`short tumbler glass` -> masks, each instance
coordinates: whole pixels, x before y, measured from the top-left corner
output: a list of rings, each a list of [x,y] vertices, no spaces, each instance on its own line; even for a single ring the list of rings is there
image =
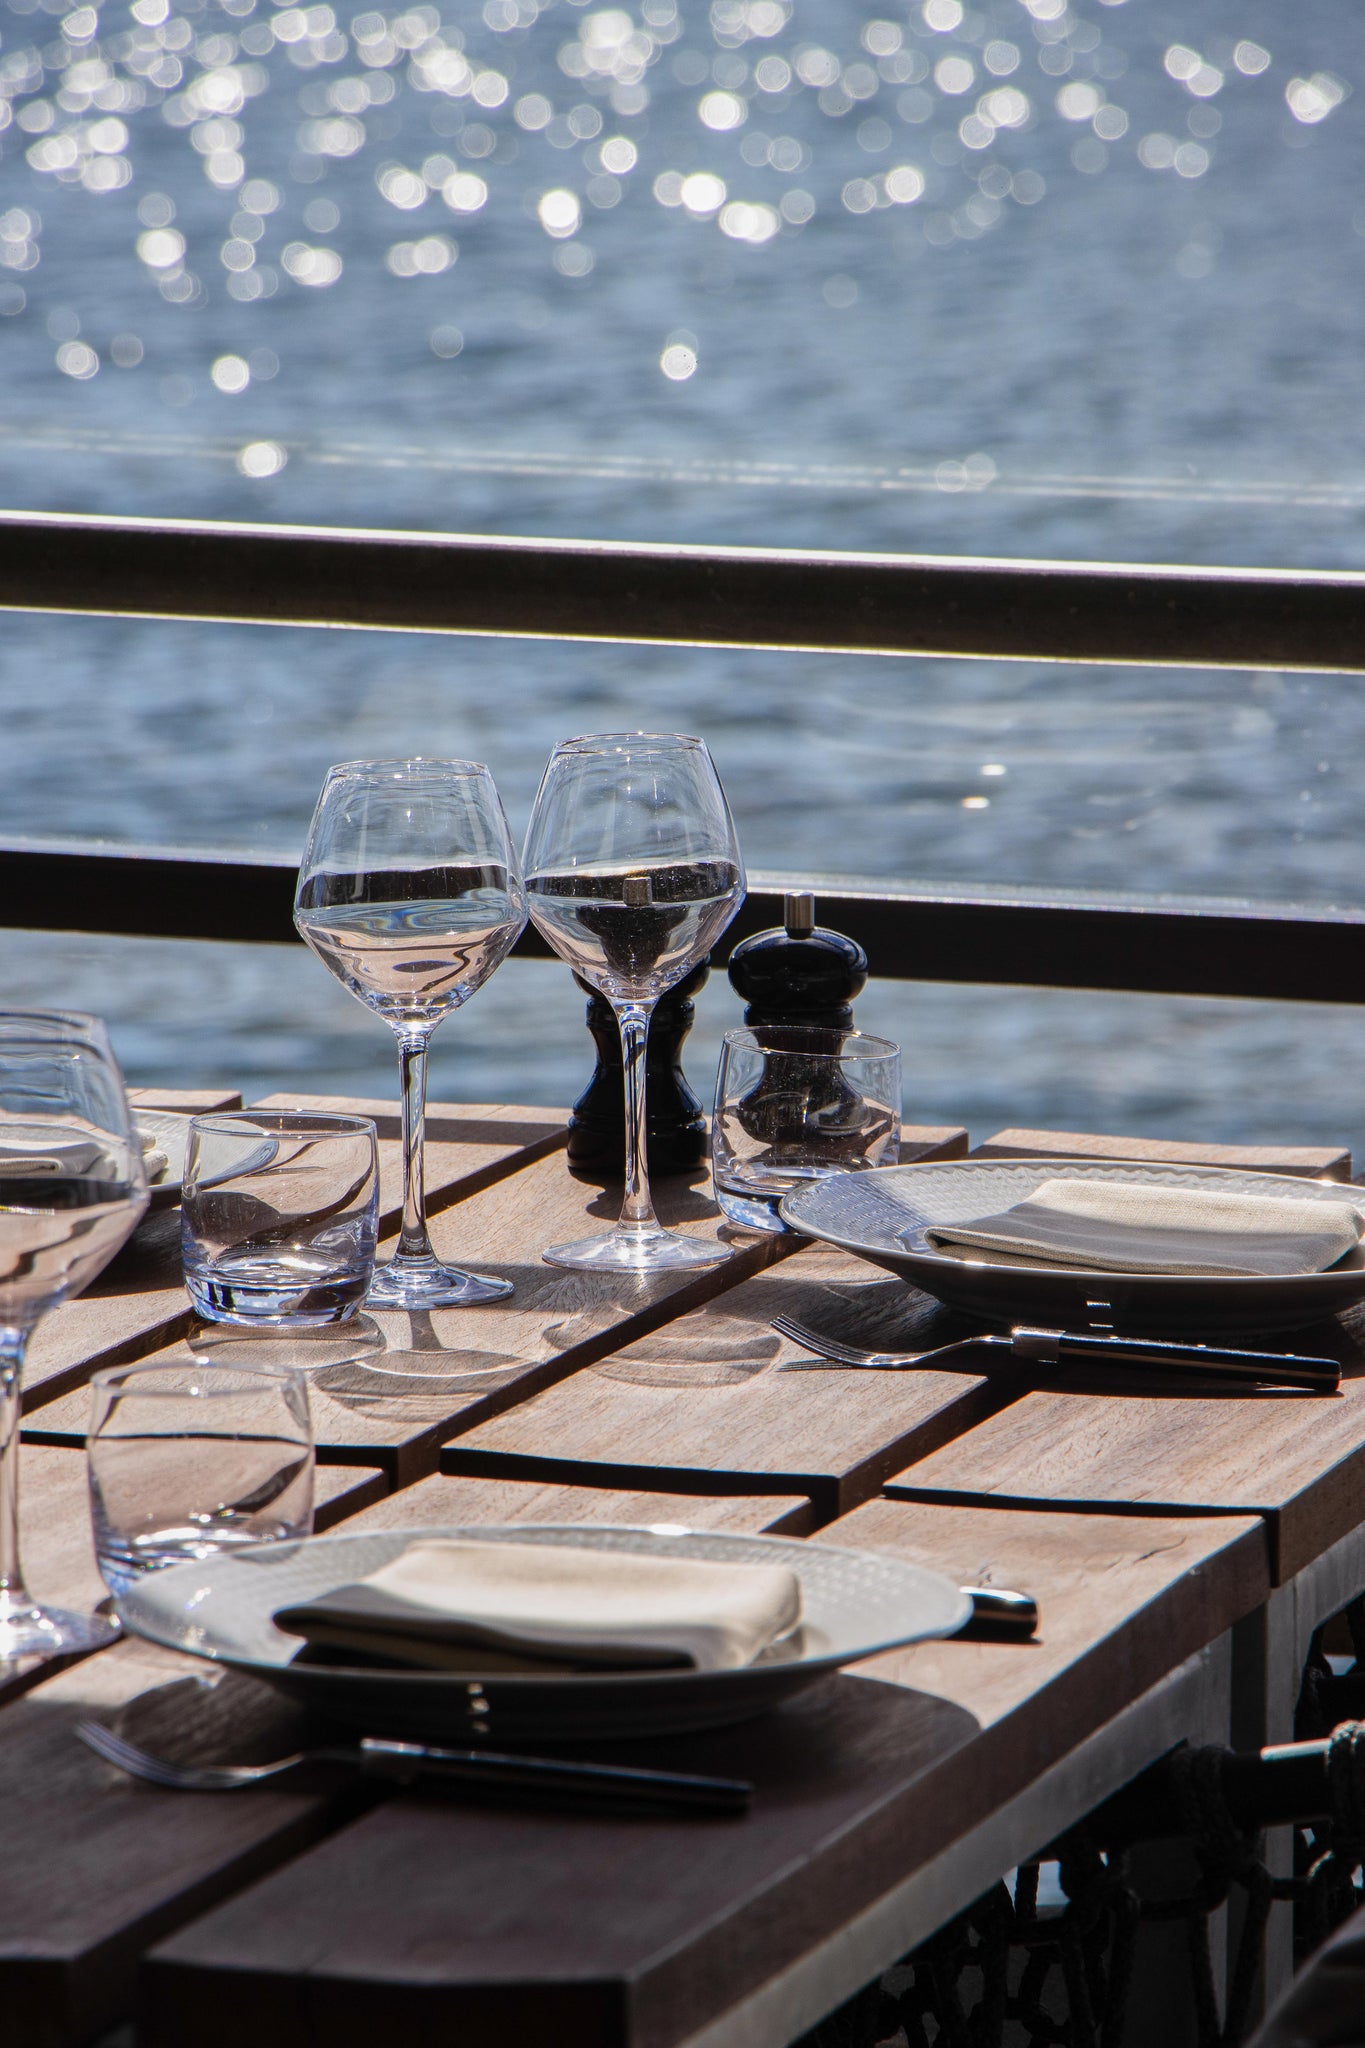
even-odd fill
[[[901,1101],[900,1054],[895,1043],[857,1031],[793,1025],[737,1029],[724,1034],[711,1131],[715,1197],[728,1220],[739,1227],[774,1233],[788,1230],[778,1210],[783,1196],[813,1180],[852,1170],[896,1164],[899,1156]]]
[[[312,1530],[314,1451],[307,1386],[301,1375],[271,1367],[206,1365],[185,1361],[106,1368],[93,1375],[88,1465],[94,1540],[101,1575],[116,1597],[146,1573],[247,1544],[307,1536]]]
[[[252,1326],[310,1327],[350,1319],[365,1296],[374,1268],[378,1209],[377,1134],[370,1118],[321,1112],[258,1110],[198,1116],[191,1121],[183,1185],[182,1244],[185,1283],[194,1307],[207,1320]]]

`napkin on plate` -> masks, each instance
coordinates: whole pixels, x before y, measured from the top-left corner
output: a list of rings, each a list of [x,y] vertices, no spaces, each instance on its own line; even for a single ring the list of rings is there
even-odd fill
[[[34,1177],[81,1176],[89,1174],[108,1159],[108,1144],[99,1138],[87,1136],[78,1131],[42,1130],[29,1126],[25,1135],[25,1127],[0,1129],[0,1172],[14,1177]]]
[[[932,1224],[922,1235],[933,1248],[980,1250],[1105,1271],[1195,1276],[1289,1276],[1322,1271],[1357,1246],[1365,1220],[1344,1194],[1340,1202],[1290,1196],[1264,1196],[1161,1185],[1056,1178],[1043,1182],[1026,1200],[998,1213],[957,1223]]]
[[[475,1672],[671,1668],[715,1670],[746,1665],[799,1622],[801,1602],[798,1578],[784,1566],[745,1565],[565,1546],[426,1537],[410,1544],[397,1558],[356,1582],[274,1614],[276,1625],[314,1647],[429,1668]]]
[[[135,1125],[135,1132],[140,1144],[146,1177],[149,1184],[155,1183],[165,1174],[169,1165],[169,1156],[160,1146],[156,1134],[144,1126]]]

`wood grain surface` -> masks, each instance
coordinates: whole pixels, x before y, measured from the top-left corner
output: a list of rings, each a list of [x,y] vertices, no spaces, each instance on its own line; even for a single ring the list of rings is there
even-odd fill
[[[717,1489],[807,1493],[823,1521],[869,1497],[897,1467],[972,1426],[1006,1395],[974,1372],[873,1373],[831,1367],[770,1329],[775,1313],[876,1342],[932,1343],[946,1313],[922,1295],[849,1254],[813,1244],[649,1338],[614,1351],[608,1358],[528,1401],[461,1433],[440,1455],[443,1471],[700,1492]]]
[[[813,1523],[812,1504],[803,1496],[692,1495],[683,1501],[673,1494],[480,1478],[463,1478],[432,1475],[353,1514],[348,1511],[347,1531],[395,1527],[460,1526],[467,1523],[602,1523],[699,1528],[729,1533],[806,1535]]]
[[[254,1879],[353,1810],[350,1793],[294,1783],[258,1787],[246,1794],[188,1794],[147,1787],[93,1756],[73,1735],[74,1724],[84,1716],[123,1717],[131,1738],[176,1758],[248,1755],[262,1737],[266,1755],[289,1752],[297,1732],[270,1692],[234,1679],[220,1703],[197,1682],[202,1666],[130,1639],[57,1673],[0,1711],[0,1797],[3,1801],[5,1853],[0,1869],[0,2005],[7,2048],[76,2048],[131,2010],[139,1955],[159,1935]],[[193,2025],[183,2035],[184,2048],[199,2038]]]
[[[1340,1394],[1316,1396],[1265,1388],[1211,1388],[1194,1394],[1172,1374],[1152,1392],[1153,1376],[1111,1373],[1066,1384],[1057,1377],[888,1479],[884,1490],[893,1497],[947,1502],[981,1500],[1078,1508],[1260,1513],[1268,1524],[1275,1584],[1286,1582],[1358,1523],[1365,1490],[1365,1310],[1357,1309],[1333,1324],[1294,1335],[1295,1348],[1337,1356],[1344,1362]]]
[[[208,1114],[217,1111],[230,1111],[241,1106],[242,1098],[239,1091],[224,1088],[170,1089],[157,1086],[141,1086],[127,1088],[128,1101],[135,1107],[162,1110],[184,1115]]]
[[[157,2048],[177,2048],[192,2025],[203,2048],[229,2048],[248,2036],[261,2048],[312,2037],[351,2048],[379,2037],[504,2042],[553,2040],[556,2048],[673,2048],[977,1824],[1001,1799],[1265,1595],[1261,1530],[1247,1519],[1136,1525],[1120,1517],[1097,1520],[1084,1535],[1065,1517],[942,1512],[876,1502],[836,1527],[826,1538],[1026,1578],[1042,1603],[1043,1635],[1036,1645],[947,1644],[877,1660],[855,1675],[830,1678],[776,1713],[740,1727],[648,1745],[652,1762],[752,1777],[759,1788],[753,1812],[739,1821],[683,1823],[462,1809],[432,1798],[400,1797],[375,1810],[155,1948],[146,1966],[147,2038]]]
[[[973,1148],[972,1157],[1083,1157],[1112,1159],[1117,1162],[1193,1164],[1343,1181],[1352,1179],[1351,1153],[1345,1148],[1213,1144],[1007,1127]]]

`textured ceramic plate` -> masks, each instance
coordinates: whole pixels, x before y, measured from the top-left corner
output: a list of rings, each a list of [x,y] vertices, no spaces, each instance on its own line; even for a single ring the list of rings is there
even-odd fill
[[[215,1660],[263,1679],[318,1713],[374,1735],[468,1738],[473,1733],[507,1741],[548,1737],[592,1739],[724,1725],[760,1713],[835,1668],[892,1647],[953,1633],[968,1617],[971,1603],[949,1580],[894,1558],[784,1539],[719,1535],[670,1527],[493,1525],[329,1536],[258,1547],[151,1574],[117,1603],[127,1628],[167,1647]],[[271,1617],[280,1607],[332,1590],[380,1567],[420,1537],[433,1535],[741,1563],[780,1563],[798,1573],[804,1618],[799,1630],[753,1665],[730,1671],[468,1677],[442,1673],[347,1669],[298,1663],[301,1641],[276,1629]]]
[[[1121,1332],[1257,1331],[1301,1327],[1365,1300],[1365,1256],[1359,1248],[1325,1272],[1286,1278],[1184,1277],[1124,1274],[1001,1260],[965,1248],[960,1255],[931,1248],[923,1235],[928,1228],[996,1213],[1031,1196],[1045,1180],[1060,1178],[1341,1201],[1360,1197],[1347,1185],[1225,1169],[1061,1159],[1014,1161],[980,1159],[894,1167],[832,1176],[784,1198],[781,1213],[797,1230],[860,1254],[946,1303],[991,1320],[1078,1329],[1111,1321]]]
[[[172,1205],[180,1201],[190,1118],[183,1114],[144,1109],[134,1107],[133,1120],[138,1130],[151,1134],[158,1148],[168,1157],[166,1171],[150,1184],[150,1208],[154,1210]]]

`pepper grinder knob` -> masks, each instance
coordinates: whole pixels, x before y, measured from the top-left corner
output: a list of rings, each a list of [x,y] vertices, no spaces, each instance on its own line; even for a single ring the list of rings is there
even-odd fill
[[[814,893],[799,890],[784,896],[784,924],[745,939],[731,953],[728,971],[732,985],[747,1005],[743,1022],[750,1027],[787,1024],[805,1024],[846,1031],[853,1027],[852,1003],[867,982],[868,964],[864,949],[849,937],[816,924]]]

